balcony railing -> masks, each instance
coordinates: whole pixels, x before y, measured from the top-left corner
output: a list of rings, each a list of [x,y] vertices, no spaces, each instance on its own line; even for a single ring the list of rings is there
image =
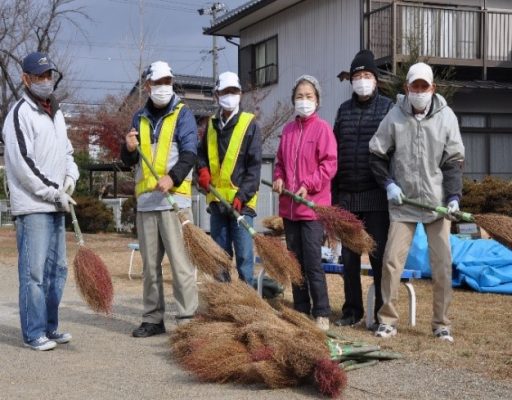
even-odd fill
[[[413,50],[417,51],[420,57],[427,57],[431,63],[438,64],[486,67],[503,67],[512,68],[512,11],[494,11],[465,8],[441,7],[398,2],[393,3],[365,14],[365,40],[367,47],[373,51],[378,62],[391,64],[394,70],[397,63],[407,58]]]

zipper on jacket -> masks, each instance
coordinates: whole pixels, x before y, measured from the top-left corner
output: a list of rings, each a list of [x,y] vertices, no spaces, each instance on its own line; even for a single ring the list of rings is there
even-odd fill
[[[358,162],[359,158],[359,146],[361,131],[361,122],[363,117],[364,109],[361,109],[361,112],[359,118],[357,133],[357,136],[355,150],[355,168],[356,176],[359,176],[359,166]]]
[[[294,168],[292,176],[293,176],[292,185],[292,190],[295,194],[296,180],[297,176],[296,175],[297,169],[297,165],[299,153],[299,149],[301,148],[301,142],[303,131],[303,126],[300,119],[298,120],[299,130],[299,137],[297,143],[297,148],[296,150],[293,164]],[[290,201],[290,214],[293,221],[293,211],[294,201]]]

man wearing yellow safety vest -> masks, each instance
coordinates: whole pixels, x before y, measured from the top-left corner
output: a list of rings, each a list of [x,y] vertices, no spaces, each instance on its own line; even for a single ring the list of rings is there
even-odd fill
[[[254,115],[240,110],[241,88],[238,76],[231,71],[220,74],[215,87],[215,96],[219,104],[218,112],[209,121],[207,131],[201,142],[198,153],[198,181],[200,186],[208,192],[208,185],[212,184],[252,226],[256,212],[257,192],[259,187],[261,164],[261,134]],[[249,284],[253,282],[253,247],[251,235],[231,216],[229,212],[211,193],[206,197],[209,205],[211,237],[232,256],[234,250],[239,278]],[[227,272],[217,278],[222,281],[229,281],[231,275]]]
[[[133,116],[132,129],[126,136],[126,142],[121,151],[121,158],[127,166],[136,165],[137,231],[143,263],[143,301],[144,311],[141,325],[131,333],[136,337],[147,337],[165,332],[164,319],[165,305],[161,264],[165,252],[170,260],[172,276],[173,293],[177,307],[177,323],[189,321],[195,313],[198,303],[195,269],[191,264],[185,252],[179,218],[166,199],[169,193],[174,197],[180,208],[191,220],[191,173],[197,158],[197,129],[193,113],[183,105],[180,98],[173,92],[173,73],[168,64],[162,61],[156,61],[146,70],[144,87],[150,96],[144,107]],[[137,151],[137,145],[152,164],[160,178],[155,179]]]

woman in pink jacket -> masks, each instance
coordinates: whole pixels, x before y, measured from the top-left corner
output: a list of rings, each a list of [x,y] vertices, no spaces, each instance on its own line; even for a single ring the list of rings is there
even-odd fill
[[[281,193],[282,189],[287,189],[320,205],[331,205],[331,180],[335,175],[337,167],[337,153],[336,142],[332,128],[327,122],[319,118],[316,112],[320,103],[320,85],[314,77],[304,74],[295,83],[292,93],[292,99],[297,115],[294,121],[289,123],[284,127],[276,158],[273,187],[274,191]],[[288,196],[281,195],[279,201],[279,215],[283,218],[287,245],[288,249],[294,252],[302,268],[302,272],[305,279],[302,286],[293,286],[294,309],[308,315],[312,314],[318,327],[323,330],[328,330],[330,310],[325,274],[321,264],[321,249],[324,234],[323,228],[312,209],[295,202]]]

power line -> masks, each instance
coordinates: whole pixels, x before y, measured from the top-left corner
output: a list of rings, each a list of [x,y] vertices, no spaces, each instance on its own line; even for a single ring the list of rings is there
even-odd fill
[[[152,7],[165,10],[177,11],[187,13],[194,14],[197,12],[196,9],[192,8],[187,8],[186,6],[174,7],[170,5],[166,6],[149,2],[144,2],[144,6]],[[136,3],[126,0],[108,0],[108,1],[116,3],[121,4],[132,6],[136,5]]]

